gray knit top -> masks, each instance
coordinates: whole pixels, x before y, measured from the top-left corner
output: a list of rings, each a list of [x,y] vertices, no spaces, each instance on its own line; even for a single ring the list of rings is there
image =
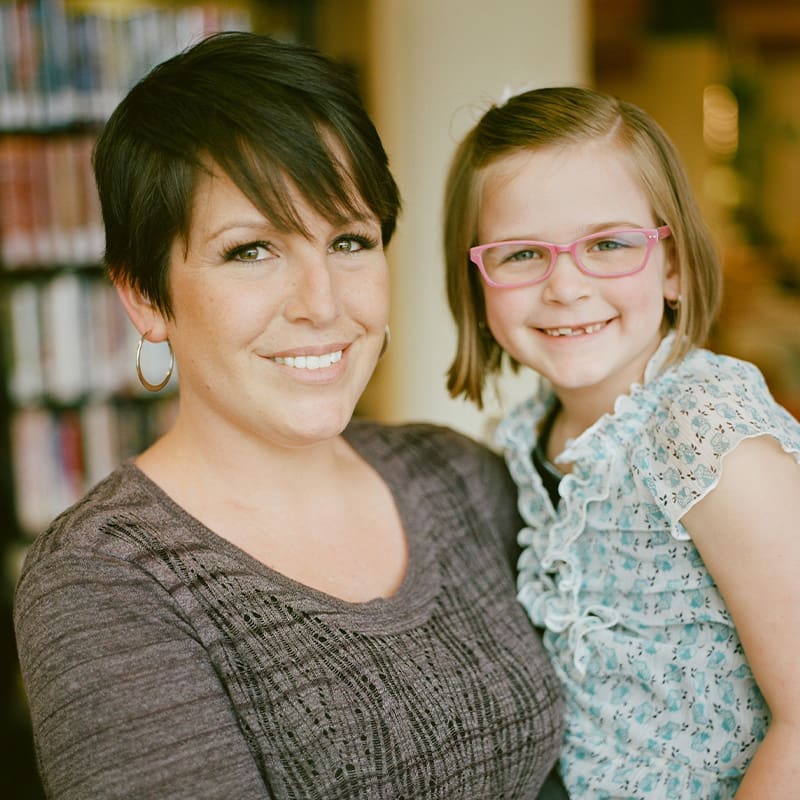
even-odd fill
[[[122,465],[42,534],[31,547],[17,588],[15,620],[22,673],[29,700],[42,781],[49,797],[80,800],[167,798],[246,800],[253,798],[384,798],[393,800],[533,798],[555,760],[562,733],[562,706],[557,684],[535,632],[514,596],[515,536],[519,528],[514,489],[499,458],[457,433],[427,425],[389,427],[354,421],[345,436],[391,487],[410,547],[407,574],[393,597],[351,604],[298,583],[269,569],[202,525],[173,502],[130,461]]]

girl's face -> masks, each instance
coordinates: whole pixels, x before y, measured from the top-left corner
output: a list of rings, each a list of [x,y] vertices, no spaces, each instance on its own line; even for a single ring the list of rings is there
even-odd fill
[[[277,230],[225,175],[219,171],[201,178],[196,190],[189,241],[173,243],[170,267],[170,288],[174,317],[160,320],[174,350],[180,378],[180,418],[204,433],[254,437],[282,447],[311,444],[339,434],[349,420],[378,360],[388,316],[388,277],[379,221],[365,208],[363,216],[335,226],[314,212],[296,191],[291,198],[311,236]]]
[[[616,397],[627,392],[632,382],[641,381],[648,360],[660,341],[664,298],[677,299],[679,291],[677,265],[671,264],[668,245],[657,243],[645,268],[636,274],[614,278],[598,278],[585,275],[577,267],[569,253],[560,255],[550,276],[539,284],[518,288],[494,288],[484,284],[487,322],[496,340],[511,356],[547,378],[565,406],[572,399],[596,407],[599,413],[610,410]],[[657,224],[645,194],[623,154],[604,142],[520,152],[500,159],[487,168],[478,223],[479,244],[520,238],[566,244],[587,234],[617,228],[653,228]]]

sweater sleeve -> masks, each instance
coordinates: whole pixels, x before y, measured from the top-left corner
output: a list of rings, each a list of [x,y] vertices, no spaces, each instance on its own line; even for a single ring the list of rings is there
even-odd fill
[[[29,566],[16,590],[15,623],[23,677],[28,695],[41,777],[48,797],[69,800],[120,798],[236,798],[244,800],[270,797],[205,650],[165,589],[134,563],[95,553],[72,550],[51,552]]]

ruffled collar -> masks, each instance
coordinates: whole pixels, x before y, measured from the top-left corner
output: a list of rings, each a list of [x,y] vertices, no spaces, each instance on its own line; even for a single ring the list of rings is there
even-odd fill
[[[613,445],[637,435],[657,404],[657,390],[662,378],[675,370],[662,371],[674,340],[673,333],[664,338],[646,366],[643,384],[632,384],[628,394],[617,398],[613,412],[604,415],[579,436],[569,442],[556,461],[573,462],[573,471],[561,481],[559,490],[563,497],[569,495],[572,501],[560,505],[557,516],[532,461],[532,452],[540,423],[553,401],[552,387],[541,379],[534,394],[514,409],[498,426],[494,440],[505,452],[509,469],[519,488],[520,512],[529,525],[520,532],[519,541],[523,548],[518,564],[519,599],[535,623],[556,632],[567,632],[575,666],[580,673],[585,672],[590,653],[586,645],[586,635],[594,629],[611,627],[619,620],[617,611],[597,603],[581,608],[579,597],[584,578],[582,565],[573,545],[586,528],[590,504],[602,502],[610,496],[612,475],[616,473],[610,461],[621,458],[622,448]]]

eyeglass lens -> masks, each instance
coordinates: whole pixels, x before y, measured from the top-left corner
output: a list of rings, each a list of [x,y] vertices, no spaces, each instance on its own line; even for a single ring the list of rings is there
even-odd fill
[[[622,275],[636,271],[642,267],[647,257],[649,239],[645,233],[638,231],[605,233],[579,241],[573,249],[580,266],[588,273],[599,276]],[[544,276],[548,271],[554,254],[546,245],[534,242],[499,243],[481,251],[484,268],[490,279],[500,284],[511,284],[533,281]]]

